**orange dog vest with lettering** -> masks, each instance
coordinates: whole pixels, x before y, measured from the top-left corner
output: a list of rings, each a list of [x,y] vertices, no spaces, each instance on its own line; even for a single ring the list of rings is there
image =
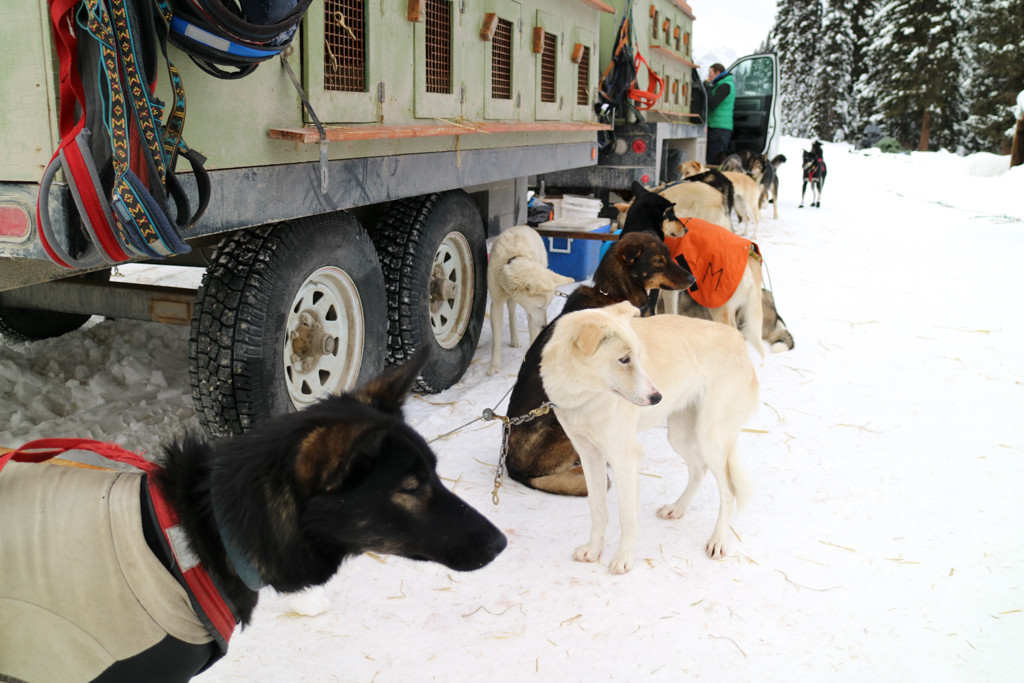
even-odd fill
[[[697,281],[690,293],[696,302],[708,308],[717,308],[724,305],[735,292],[743,275],[749,256],[753,255],[760,259],[759,247],[755,243],[735,234],[723,227],[701,219],[692,217],[678,219],[687,230],[683,237],[665,237],[665,243],[674,259],[682,255]]]

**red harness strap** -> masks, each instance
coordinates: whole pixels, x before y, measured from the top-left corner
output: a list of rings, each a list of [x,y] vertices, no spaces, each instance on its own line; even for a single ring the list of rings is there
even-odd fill
[[[205,569],[201,564],[184,561],[179,555],[180,540],[171,537],[178,533],[178,516],[162,496],[153,476],[146,476],[149,492],[161,530],[175,557],[175,561],[190,593],[215,631],[214,635],[222,650],[226,650],[228,641],[239,621]],[[87,439],[69,438],[38,439],[25,444],[16,450],[0,455],[0,472],[9,461],[33,463],[44,462],[70,450],[87,450],[98,454],[110,460],[132,466],[150,475],[160,472],[160,466],[117,445]]]
[[[638,110],[647,110],[654,106],[663,93],[664,87],[664,80],[654,71],[643,57],[638,51],[635,57],[635,69],[639,75],[641,63],[647,67],[648,83],[648,90],[644,91],[640,90],[638,82],[634,81],[637,87],[630,87],[627,93],[629,98],[636,100],[635,108]]]

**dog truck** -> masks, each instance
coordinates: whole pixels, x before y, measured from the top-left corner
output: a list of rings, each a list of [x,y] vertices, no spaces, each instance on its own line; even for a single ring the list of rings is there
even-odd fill
[[[237,81],[212,78],[173,46],[168,49],[188,94],[184,139],[206,156],[212,195],[206,213],[182,235],[192,251],[152,263],[206,268],[198,289],[126,283],[110,267],[66,268],[51,261],[40,237],[36,209],[42,176],[58,144],[59,69],[46,0],[11,0],[0,28],[5,61],[0,82],[0,334],[31,342],[79,329],[92,315],[189,325],[189,376],[199,420],[214,435],[238,433],[272,414],[304,407],[326,393],[353,387],[422,348],[431,352],[417,385],[424,392],[440,392],[460,379],[472,359],[486,312],[486,238],[526,220],[528,188],[541,180],[552,190],[598,195],[627,191],[634,178],[647,184],[672,179],[678,161],[704,158],[705,127],[691,106],[702,94],[692,54],[693,11],[684,0],[656,0],[644,5],[618,0],[318,0],[310,6],[289,49]],[[595,110],[602,67],[611,61],[624,15],[633,24],[636,49],[665,85],[642,117],[601,122]],[[54,237],[72,253],[84,235],[66,180],[57,176],[45,198]],[[775,139],[776,119],[763,119],[754,147],[767,149]],[[775,57],[762,55],[751,61],[750,72],[775,76]],[[771,96],[751,96],[748,109],[771,117]],[[192,174],[178,174],[191,198],[199,192]],[[742,91],[737,100],[737,122],[746,112]],[[167,84],[161,81],[157,94],[168,100]]]

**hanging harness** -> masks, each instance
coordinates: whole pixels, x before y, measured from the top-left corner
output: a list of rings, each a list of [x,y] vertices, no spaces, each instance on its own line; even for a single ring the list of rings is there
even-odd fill
[[[632,0],[625,7],[612,60],[606,68],[599,81],[599,107],[603,105],[619,112],[620,116],[626,116],[630,110],[637,112],[650,109],[660,98],[664,90],[664,80],[653,70],[639,51],[634,49],[634,33],[632,21]],[[647,68],[648,90],[641,90],[638,85],[637,77],[641,64]],[[614,118],[614,112],[610,118]]]
[[[174,7],[174,15],[170,24],[170,41],[189,55],[193,62],[208,74],[224,79],[237,79],[252,73],[260,63],[279,54],[290,45],[300,21],[313,0],[240,0],[240,9],[235,3],[218,0],[171,0]]]
[[[156,38],[166,59],[166,29],[172,15],[165,0],[144,1],[137,5],[131,0],[51,0],[50,11],[60,64],[60,98],[59,127],[61,142],[42,178],[36,215],[44,248],[55,263],[70,268],[89,268],[105,263],[114,264],[137,257],[160,258],[189,251],[179,232],[192,226],[205,210],[210,189],[202,155],[188,148],[181,136],[185,115],[185,97],[179,74],[170,60],[166,60],[174,99],[163,122],[165,105],[154,96],[156,84],[155,61]],[[50,216],[50,190],[57,170],[64,170],[85,235],[74,236],[67,247],[57,237]],[[200,200],[196,212],[191,214],[188,199],[174,172],[178,156],[188,159],[195,174]],[[171,218],[169,200],[174,201],[176,218]]]
[[[212,191],[203,155],[189,148],[182,136],[185,118],[185,94],[180,75],[166,53],[168,40],[186,52],[204,71],[221,78],[238,78],[252,72],[261,63],[287,48],[312,0],[242,0],[243,10],[219,0],[48,0],[60,71],[59,145],[42,177],[36,215],[43,248],[54,262],[66,268],[90,268],[142,258],[162,258],[191,251],[183,236],[204,214]],[[51,189],[58,171],[63,171],[76,207],[79,230],[72,229],[66,239],[58,236],[51,215]],[[187,193],[174,173],[179,156],[186,159],[194,172],[199,204],[192,213]],[[155,97],[157,44],[167,67],[172,98],[169,107]]]
[[[197,615],[207,626],[222,654],[227,650],[228,642],[239,620],[230,604],[191,550],[174,510],[163,497],[154,477],[160,470],[160,466],[116,445],[85,439],[40,439],[25,444],[16,450],[0,455],[0,472],[9,461],[28,463],[44,462],[70,450],[88,450],[113,461],[130,465],[144,472],[152,511],[161,529],[160,540],[164,550],[175,560],[172,572],[188,594]]]

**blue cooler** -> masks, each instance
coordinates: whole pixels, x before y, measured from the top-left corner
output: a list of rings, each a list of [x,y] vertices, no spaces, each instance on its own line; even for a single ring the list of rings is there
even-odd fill
[[[578,282],[590,279],[601,259],[601,247],[606,242],[599,240],[579,239],[544,236],[545,244],[548,255],[548,267],[555,272],[572,278]],[[542,223],[536,227],[547,230],[564,230],[570,232],[585,232],[606,233],[610,232],[610,219],[593,217],[568,217]]]

